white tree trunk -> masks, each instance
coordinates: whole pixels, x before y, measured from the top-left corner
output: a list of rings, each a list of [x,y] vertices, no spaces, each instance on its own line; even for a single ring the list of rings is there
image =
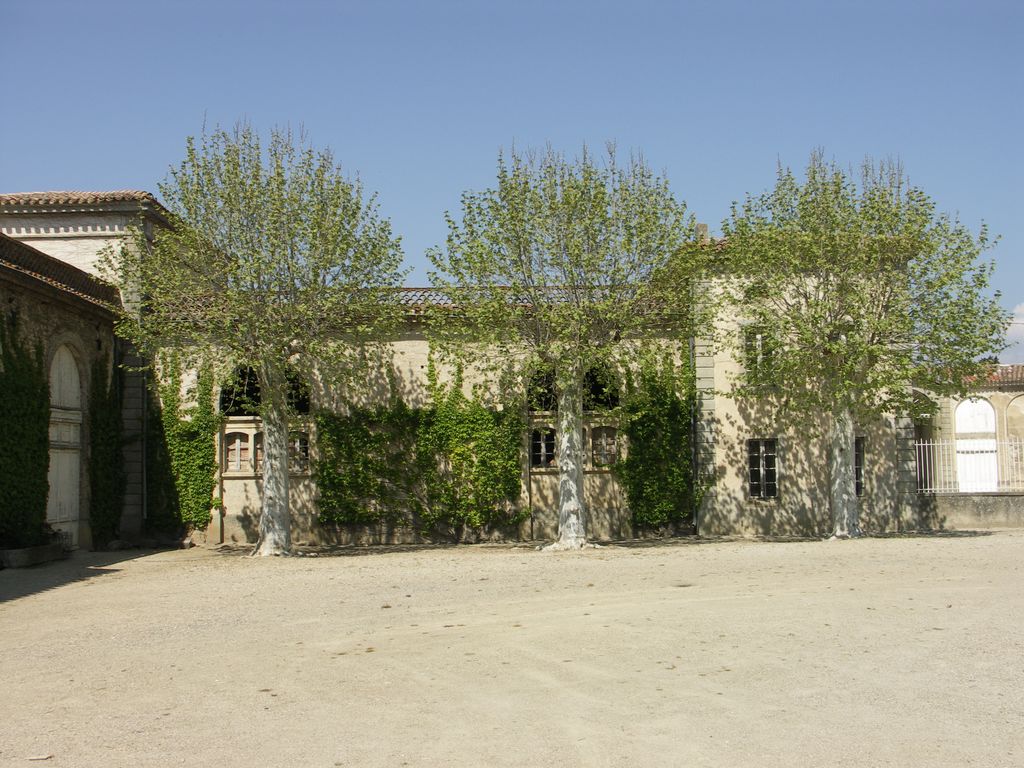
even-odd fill
[[[544,549],[559,550],[581,549],[586,543],[586,515],[583,492],[584,473],[583,468],[584,460],[582,426],[582,388],[583,384],[582,361],[565,365],[558,378],[558,429],[557,434],[559,478],[559,528],[557,541]]]
[[[833,538],[847,538],[861,535],[859,524],[859,507],[855,492],[855,464],[854,447],[855,441],[853,419],[848,407],[833,412],[829,431],[830,497],[833,525]]]
[[[289,497],[288,415],[286,390],[287,384],[283,368],[271,364],[260,367],[261,414],[263,423],[263,436],[262,499],[258,541],[253,556],[285,555],[290,554],[291,545],[290,530]]]

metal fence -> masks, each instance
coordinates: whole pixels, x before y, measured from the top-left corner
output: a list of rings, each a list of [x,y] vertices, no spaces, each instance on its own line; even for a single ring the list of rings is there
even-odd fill
[[[919,493],[961,494],[1024,491],[1024,438],[1012,438],[1005,440],[975,439],[922,440],[916,442],[917,474],[917,488]]]

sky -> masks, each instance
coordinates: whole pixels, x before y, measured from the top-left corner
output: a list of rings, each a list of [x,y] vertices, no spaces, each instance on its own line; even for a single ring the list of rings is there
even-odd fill
[[[330,148],[347,173],[359,177],[402,239],[411,285],[428,284],[426,250],[445,241],[444,212],[458,213],[461,192],[492,186],[499,150],[553,147],[569,156],[614,141],[620,153],[639,152],[714,233],[736,200],[772,187],[779,163],[801,172],[815,147],[842,166],[858,167],[865,158],[900,160],[912,182],[975,231],[983,222],[1002,239],[985,256],[995,261],[994,287],[1015,320],[1002,362],[1024,362],[1024,4],[1017,0],[862,0],[572,1],[348,0],[122,2],[118,0],[0,0],[0,65],[6,88],[0,112],[0,192],[136,189],[154,191],[183,156],[186,137],[246,120],[264,135],[275,127],[303,128],[314,146]]]

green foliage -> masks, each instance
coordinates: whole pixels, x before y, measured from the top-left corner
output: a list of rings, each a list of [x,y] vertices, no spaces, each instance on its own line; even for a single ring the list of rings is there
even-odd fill
[[[31,546],[45,542],[47,537],[45,522],[48,490],[49,446],[49,385],[43,362],[41,346],[30,346],[19,338],[14,317],[8,316],[0,325],[0,547],[11,548]]]
[[[121,388],[116,374],[108,379],[106,360],[96,360],[92,367],[89,413],[90,454],[89,461],[90,504],[89,515],[94,547],[102,547],[117,537],[121,518],[125,484],[122,454]]]
[[[702,498],[706,486],[697,477],[693,461],[693,439],[692,422],[696,405],[696,390],[692,366],[678,368],[670,358],[659,359],[649,355],[642,359],[637,376],[629,378],[626,398],[621,410],[620,427],[628,439],[628,455],[614,466],[614,470],[627,496],[635,525],[642,528],[657,528],[669,525],[689,524]]]
[[[686,248],[694,240],[694,223],[684,204],[676,201],[665,178],[655,176],[638,156],[621,166],[611,146],[603,164],[586,151],[572,161],[553,151],[499,156],[496,188],[463,194],[461,222],[448,215],[449,234],[446,247],[428,253],[436,271],[430,277],[460,308],[454,317],[443,308],[444,321],[431,329],[438,339],[464,356],[470,352],[464,342],[487,342],[485,357],[493,360],[495,347],[513,351],[515,355],[498,358],[561,367],[608,358],[624,340],[650,329],[654,304],[679,298],[664,295],[667,286],[653,279],[672,263],[676,265],[674,287],[683,291],[685,279],[696,274],[699,266],[694,259],[702,251]],[[654,294],[656,281],[662,293]]]
[[[322,412],[317,416],[318,459],[313,465],[320,496],[320,522],[363,524],[385,522],[413,525],[426,534],[496,525],[513,525],[523,518],[511,505],[520,495],[520,452],[523,420],[510,411],[495,412],[464,396],[457,385],[445,391],[435,386],[432,406],[415,410],[396,398],[389,406],[354,411],[346,416]]]
[[[423,412],[409,408],[400,400],[388,407],[382,406],[371,409],[355,409],[347,416],[324,411],[316,415],[317,454],[313,467],[319,494],[320,521],[351,524],[370,524],[383,521],[397,522],[422,505],[424,497],[420,488],[424,471],[417,449],[417,439]]]
[[[428,252],[435,270],[430,279],[450,300],[437,310],[429,331],[444,353],[460,361],[470,360],[492,380],[527,377],[532,372],[552,368],[559,415],[559,537],[562,544],[575,547],[584,542],[582,424],[586,368],[596,363],[616,367],[654,335],[686,336],[711,305],[691,301],[690,285],[699,273],[706,250],[688,247],[695,241],[695,225],[684,204],[676,200],[666,178],[655,175],[639,156],[620,165],[612,145],[601,162],[585,148],[579,158],[569,159],[553,151],[499,156],[495,188],[463,194],[460,220],[448,215],[449,233],[445,248]]]
[[[155,403],[157,419],[151,419],[150,432],[153,449],[147,460],[147,467],[154,467],[162,459],[170,469],[170,478],[156,471],[149,489],[151,498],[148,516],[149,527],[163,531],[205,529],[211,518],[211,510],[220,503],[213,496],[217,467],[215,438],[221,421],[213,406],[213,373],[207,366],[199,370],[194,393],[196,405],[185,408],[181,395],[182,373],[180,358],[172,353],[165,357],[158,389],[159,400]]]
[[[988,289],[992,266],[978,260],[990,243],[984,226],[976,237],[954,218],[936,213],[934,202],[921,190],[909,185],[898,164],[865,164],[859,183],[816,151],[811,157],[804,180],[798,180],[789,169],[780,168],[774,189],[734,207],[723,227],[722,257],[734,276],[724,287],[738,315],[753,328],[769,333],[771,365],[748,365],[738,383],[738,393],[756,395],[769,385],[781,394],[780,405],[799,416],[847,411],[862,416],[911,410],[911,385],[939,394],[956,394],[987,365],[982,358],[1005,347],[1006,314]]]
[[[512,524],[522,519],[508,507],[520,494],[520,458],[523,423],[517,412],[488,410],[477,399],[467,399],[457,384],[444,392],[434,387],[433,407],[426,411],[417,436],[417,454],[425,460],[427,472],[425,478],[428,502],[421,511],[422,526],[432,528],[440,524],[475,527],[494,524]]]
[[[359,180],[347,179],[329,151],[313,149],[303,137],[275,129],[265,143],[249,125],[237,125],[233,131],[218,130],[187,140],[185,158],[159,187],[170,225],[147,232],[136,230],[130,247],[106,254],[105,271],[127,296],[140,298],[122,317],[118,330],[147,355],[169,348],[183,350],[207,361],[252,368],[258,373],[266,444],[258,553],[277,554],[290,549],[287,453],[283,443],[288,418],[286,364],[294,361],[304,373],[329,371],[331,381],[349,380],[362,351],[398,318],[392,291],[402,282],[400,243],[386,219],[379,218],[373,195],[365,195]],[[206,483],[196,478],[195,499],[180,498],[186,521],[201,525],[199,487]],[[172,460],[184,464],[194,459],[172,452]],[[197,461],[205,478],[206,457]]]

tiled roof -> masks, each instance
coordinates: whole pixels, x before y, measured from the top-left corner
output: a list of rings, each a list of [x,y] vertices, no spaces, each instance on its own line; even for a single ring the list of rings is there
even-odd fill
[[[76,296],[93,304],[106,308],[120,305],[119,291],[114,287],[65,262],[47,255],[13,238],[0,234],[0,266],[29,276],[65,292]]]
[[[997,365],[982,386],[1009,387],[1020,387],[1024,386],[1024,365]],[[976,390],[982,387],[975,387]]]
[[[160,205],[155,196],[148,192],[140,190],[117,190],[115,191],[54,191],[0,194],[0,207],[38,207],[72,205],[92,205],[119,202],[134,202]]]
[[[413,309],[423,308],[429,306],[442,306],[452,304],[451,299],[446,293],[439,289],[419,287],[405,287],[398,289],[398,304]]]

